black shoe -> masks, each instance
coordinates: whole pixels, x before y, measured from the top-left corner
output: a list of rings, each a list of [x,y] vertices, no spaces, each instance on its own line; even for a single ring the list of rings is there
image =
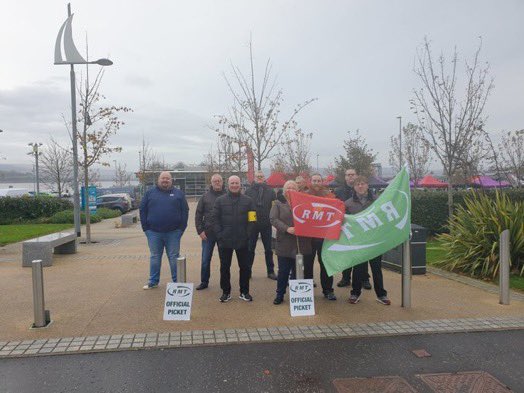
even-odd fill
[[[338,299],[336,297],[334,293],[335,292],[326,292],[328,293],[324,293],[324,297],[328,300],[334,301]]]
[[[314,288],[318,287],[317,286],[317,285],[314,281],[313,284]]]
[[[267,276],[268,278],[273,280],[277,280],[277,277],[275,273],[273,272],[271,272],[267,274]]]
[[[202,290],[208,288],[208,284],[204,283],[200,283],[196,288],[196,290]]]
[[[219,301],[224,303],[229,301],[230,299],[231,301],[231,295],[228,293],[223,293],[221,297],[220,296]]]
[[[279,305],[283,303],[283,297],[278,297],[278,296],[274,299],[273,304],[275,305]]]
[[[350,282],[343,279],[341,280],[337,283],[337,287],[348,287],[350,284]]]
[[[369,290],[373,289],[372,288],[371,284],[370,284],[369,280],[364,280],[363,282],[362,280],[362,285],[364,289]]]
[[[253,301],[253,300],[252,296],[248,293],[241,293],[239,297],[242,301],[243,300],[247,302],[249,302]]]

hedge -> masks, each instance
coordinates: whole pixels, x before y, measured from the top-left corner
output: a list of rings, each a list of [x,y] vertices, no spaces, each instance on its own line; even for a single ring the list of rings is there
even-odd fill
[[[447,191],[443,190],[412,190],[412,215],[411,219],[412,223],[420,225],[428,229],[430,233],[434,234],[447,232],[448,208],[447,204],[448,196]],[[463,191],[454,191],[453,196],[454,206],[464,206],[465,196],[475,193],[483,193],[495,199],[495,191],[487,190],[465,190]],[[507,189],[502,192],[509,196],[510,200],[515,201],[524,201],[524,189]]]
[[[35,197],[26,196],[24,197],[4,197],[0,198],[0,225],[5,224],[10,224],[29,221],[51,216],[57,212],[74,208],[73,205],[69,200],[59,198],[43,196]]]
[[[56,213],[44,221],[47,223],[56,224],[74,223],[74,214],[73,210],[68,210],[62,211]],[[96,214],[90,214],[90,223],[96,223],[102,221],[102,217]],[[81,223],[85,225],[85,215],[82,211],[81,216]]]

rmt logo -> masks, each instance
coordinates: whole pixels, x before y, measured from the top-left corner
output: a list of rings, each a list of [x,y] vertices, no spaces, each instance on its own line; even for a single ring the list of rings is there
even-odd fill
[[[167,290],[167,291],[170,296],[181,298],[189,296],[191,294],[191,290],[189,287],[183,286],[179,286],[177,287],[172,287]]]
[[[298,205],[293,208],[293,219],[302,224],[308,221],[313,227],[320,228],[327,228],[335,226],[341,223],[341,217],[343,217],[344,213],[338,209],[327,204],[314,202],[312,203],[303,203]]]
[[[291,291],[298,294],[305,294],[312,291],[312,286],[310,283],[306,282],[300,282],[290,285],[290,291]]]

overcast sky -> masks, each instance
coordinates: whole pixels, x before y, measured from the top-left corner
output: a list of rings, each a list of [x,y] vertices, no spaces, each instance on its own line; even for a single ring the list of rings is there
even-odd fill
[[[256,67],[261,72],[267,59],[271,58],[274,72],[286,96],[281,112],[288,115],[297,104],[315,96],[318,100],[302,111],[297,121],[304,130],[313,133],[312,154],[314,167],[317,153],[321,167],[329,164],[342,150],[342,142],[348,130],[360,129],[369,146],[379,153],[378,161],[386,165],[390,136],[398,132],[397,116],[402,115],[404,122],[415,120],[408,103],[412,89],[419,85],[412,71],[417,48],[428,35],[435,52],[449,54],[456,45],[462,60],[471,57],[479,43],[479,35],[483,39],[482,59],[490,63],[495,86],[486,109],[489,116],[487,126],[493,133],[524,128],[523,94],[524,90],[524,0],[421,1],[363,0],[358,1],[302,0],[175,1],[84,0],[72,2],[74,40],[81,53],[88,33],[90,58],[109,57],[115,64],[107,68],[101,89],[109,104],[130,106],[135,112],[125,116],[126,124],[112,141],[124,151],[107,159],[125,162],[132,171],[138,167],[138,147],[143,135],[168,162],[198,163],[214,143],[215,135],[208,127],[218,114],[225,113],[232,101],[222,74],[229,71],[231,62],[247,70],[249,36],[253,37]],[[27,143],[33,141],[45,143],[51,135],[64,142],[68,139],[61,115],[70,118],[69,68],[53,65],[54,44],[59,28],[67,16],[66,2],[54,0],[38,1],[0,0],[0,130],[0,155],[6,158],[3,163],[29,164]],[[77,65],[77,78],[83,69]]]

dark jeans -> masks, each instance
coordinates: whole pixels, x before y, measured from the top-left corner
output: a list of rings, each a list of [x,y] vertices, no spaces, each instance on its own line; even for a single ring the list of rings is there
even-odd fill
[[[369,261],[371,268],[373,279],[374,289],[377,297],[387,296],[387,292],[384,288],[383,283],[383,279],[381,266],[381,262],[382,256],[379,256]],[[354,295],[360,296],[362,287],[362,282],[365,276],[367,268],[368,263],[363,263],[358,265],[353,268],[353,277],[351,294]]]
[[[219,248],[220,262],[220,274],[221,272],[220,282],[221,288],[224,293],[231,293],[230,273],[233,251],[234,250],[236,254],[240,272],[239,273],[239,279],[240,293],[249,293],[249,275],[250,271],[249,264],[249,253],[247,248],[238,249],[226,248]]]
[[[351,276],[352,268],[351,268],[344,270],[342,273],[342,280],[348,283],[352,282],[351,281]],[[363,281],[369,281],[370,277],[369,272],[368,263],[366,263],[366,270],[365,275]]]
[[[304,279],[313,279],[313,271],[314,259],[313,255],[309,254],[311,255],[304,255]]]
[[[296,262],[295,258],[277,256],[278,263],[278,267],[277,290],[276,288],[277,297],[283,298],[286,292],[286,288],[288,284],[288,279],[295,279],[296,275]]]
[[[323,243],[323,239],[312,239],[312,261],[314,261],[315,255],[317,255],[321,270],[321,274],[320,274],[322,290],[324,294],[326,294],[333,291],[333,277],[328,276],[322,260],[321,252]]]
[[[214,249],[217,242],[216,238],[212,236],[208,237],[207,236],[207,240],[202,240],[201,245],[202,243],[202,249],[201,270],[201,283],[208,284],[210,277],[210,265]]]
[[[251,270],[254,262],[255,252],[256,247],[259,233],[264,247],[266,267],[267,269],[267,273],[274,273],[274,269],[273,254],[271,247],[271,238],[272,232],[271,225],[267,225],[260,228],[258,227],[255,228],[249,239],[249,265]]]

